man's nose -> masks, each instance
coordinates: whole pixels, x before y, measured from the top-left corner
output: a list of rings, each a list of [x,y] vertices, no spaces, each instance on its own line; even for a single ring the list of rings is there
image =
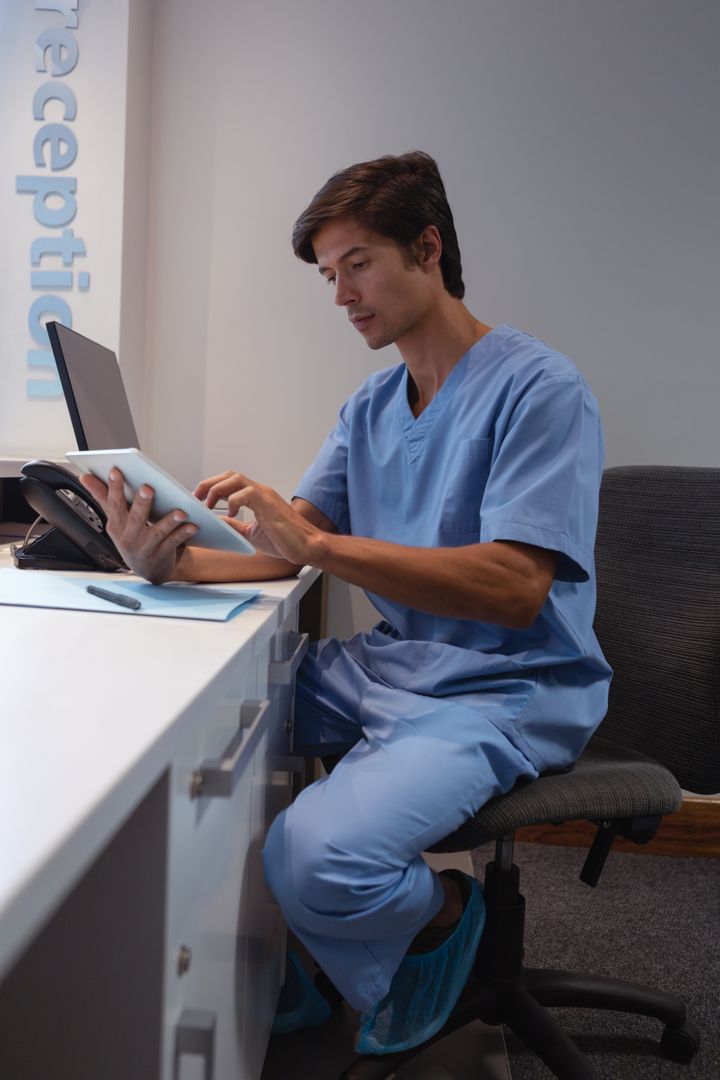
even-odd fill
[[[346,278],[342,275],[338,274],[336,279],[335,292],[335,304],[339,306],[345,306],[350,303],[357,301],[357,293],[349,285]]]

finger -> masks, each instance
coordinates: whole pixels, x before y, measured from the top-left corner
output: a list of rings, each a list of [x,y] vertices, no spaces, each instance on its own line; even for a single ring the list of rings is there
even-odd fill
[[[253,483],[244,474],[232,473],[229,477],[211,486],[207,492],[205,500],[207,505],[211,508],[221,499],[230,500],[230,496],[245,489]]]
[[[261,513],[270,514],[277,519],[286,518],[289,513],[294,519],[298,516],[291,506],[273,489],[265,485],[256,483],[246,477],[236,474],[237,478],[245,481],[246,486],[227,496],[229,514],[234,517],[242,506],[247,506],[255,513],[256,517]],[[267,527],[264,521],[262,527]]]
[[[146,530],[147,538],[144,546],[135,548],[135,554],[138,559],[138,565],[146,568],[139,571],[146,577],[146,569],[166,565],[172,566],[177,562],[177,552],[191,542],[198,528],[186,522],[181,526],[175,528],[158,543],[157,540],[159,535],[155,527]]]
[[[222,519],[236,531],[247,538],[250,532],[253,528],[253,523],[239,521],[235,518],[232,518],[227,516],[223,516]]]
[[[233,475],[232,470],[227,470],[222,473],[205,479],[198,483],[193,493],[196,497],[202,500],[206,498],[208,492],[212,486],[224,480]]]
[[[253,504],[257,502],[256,498],[258,491],[257,486],[249,483],[247,487],[235,492],[228,497],[228,515],[232,517],[236,517],[241,507],[247,506],[254,508]]]
[[[146,550],[152,550],[161,551],[176,548],[182,544],[190,542],[192,538],[198,531],[198,527],[193,523],[187,520],[187,515],[179,509],[166,515],[153,525],[151,529],[145,530],[146,536]]]
[[[129,541],[136,539],[139,535],[144,534],[150,518],[154,496],[154,489],[147,484],[143,484],[136,492],[128,510],[124,531],[125,538]]]
[[[119,469],[113,467],[110,471],[108,480],[107,509],[108,518],[112,520],[116,530],[124,528],[128,513],[128,505],[125,495],[124,478]]]
[[[107,512],[108,494],[108,488],[100,479],[87,473],[80,476],[80,481],[93,497],[101,506]]]
[[[184,547],[192,542],[193,537],[197,531],[197,527],[189,524],[181,528],[175,530],[158,545],[156,552],[159,558],[175,553],[180,548]]]

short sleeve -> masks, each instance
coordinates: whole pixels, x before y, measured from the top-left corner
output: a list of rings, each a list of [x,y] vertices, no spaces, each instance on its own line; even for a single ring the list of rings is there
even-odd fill
[[[347,403],[341,411],[336,426],[327,437],[316,459],[302,477],[294,493],[294,497],[302,498],[314,505],[334,523],[340,533],[346,534],[350,533],[350,521],[347,485],[347,467],[349,436],[349,430],[347,418],[348,408]]]
[[[599,415],[595,399],[579,373],[547,376],[529,387],[515,404],[505,430],[496,446],[481,506],[480,541],[513,540],[557,551],[560,556],[556,573],[558,581],[585,582],[593,573],[595,535],[604,447]]]

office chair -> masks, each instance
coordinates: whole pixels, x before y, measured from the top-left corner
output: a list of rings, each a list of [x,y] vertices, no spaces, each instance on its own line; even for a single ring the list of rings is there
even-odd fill
[[[683,789],[708,795],[720,789],[720,468],[647,467],[608,468],[603,476],[596,550],[598,596],[595,629],[613,673],[607,717],[571,771],[518,783],[512,791],[487,803],[462,827],[431,850],[438,852],[472,851],[477,872],[480,846],[495,841],[495,858],[485,866],[486,928],[471,978],[446,1026],[431,1040],[410,1051],[376,1058],[357,1056],[343,1074],[343,1080],[383,1080],[432,1043],[475,1019],[508,1026],[562,1080],[597,1080],[596,1069],[545,1009],[552,1006],[610,1009],[658,1018],[663,1026],[659,1045],[665,1056],[679,1063],[690,1062],[699,1045],[699,1033],[687,1019],[684,1002],[670,993],[605,977],[523,967],[524,899],[519,890],[519,868],[512,863],[515,830],[527,825],[590,819],[598,828],[580,876],[588,885],[595,886],[615,835],[646,844],[654,835],[664,814],[680,808]]]

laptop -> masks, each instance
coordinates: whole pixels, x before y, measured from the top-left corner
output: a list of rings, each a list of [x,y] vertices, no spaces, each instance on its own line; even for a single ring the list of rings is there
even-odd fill
[[[48,334],[79,450],[101,450],[119,447],[140,447],[118,362],[114,352],[55,321],[47,322]]]

